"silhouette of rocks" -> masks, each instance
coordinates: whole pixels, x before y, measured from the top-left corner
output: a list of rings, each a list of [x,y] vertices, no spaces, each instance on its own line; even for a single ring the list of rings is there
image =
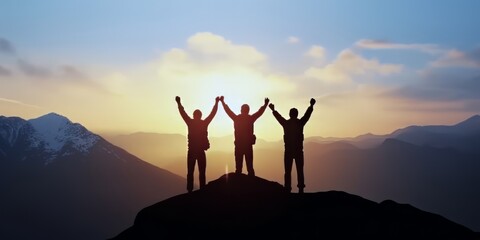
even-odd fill
[[[477,239],[479,235],[465,227],[450,221],[438,215],[422,211],[407,204],[399,204],[390,200],[378,203],[340,191],[333,191],[301,194],[287,193],[280,184],[257,177],[252,177],[242,174],[229,173],[216,180],[209,182],[204,189],[176,196],[148,207],[138,213],[134,225],[112,239],[221,239],[314,239],[325,238],[344,239],[358,237],[373,239]]]

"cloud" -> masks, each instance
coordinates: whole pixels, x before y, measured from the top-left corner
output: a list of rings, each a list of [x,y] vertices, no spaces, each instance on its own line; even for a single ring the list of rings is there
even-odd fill
[[[304,55],[310,57],[319,61],[322,62],[325,60],[326,52],[325,48],[321,46],[317,45],[313,45]]]
[[[441,73],[435,73],[431,74],[418,83],[397,88],[387,93],[387,95],[420,100],[437,101],[448,101],[469,100],[476,99],[480,100],[480,76],[480,72],[473,74],[449,73],[443,72]]]
[[[34,108],[40,108],[39,106],[23,103],[23,102],[11,99],[5,98],[1,98],[0,96],[0,101],[3,102],[5,102],[18,105]]]
[[[12,43],[6,39],[0,37],[0,53],[10,54],[14,54],[15,52],[15,48],[14,48]]]
[[[304,73],[305,77],[316,79],[328,83],[339,84],[352,82],[352,78],[355,76],[362,76],[376,74],[386,76],[395,73],[399,73],[404,66],[396,64],[382,64],[376,59],[366,59],[349,49],[346,49],[339,53],[336,59],[331,63],[323,67],[309,67]]]
[[[62,65],[64,66],[60,66],[60,70],[62,78],[64,78],[72,80],[86,80],[88,79],[87,75],[76,67],[71,65]]]
[[[446,52],[443,56],[429,64],[430,66],[439,68],[452,67],[475,68],[480,68],[480,49],[477,49],[471,52],[466,53],[455,49],[453,49]]]
[[[235,44],[221,36],[207,32],[202,33],[198,33],[188,38],[186,49],[174,48],[163,54],[158,64],[158,72],[161,78],[180,78],[189,75],[231,71],[246,69],[261,71],[267,66],[267,57],[252,46]]]
[[[412,79],[416,81],[409,81],[404,84],[385,91],[382,95],[388,97],[399,100],[405,103],[401,107],[408,110],[412,110],[416,109],[434,112],[442,109],[447,112],[455,111],[459,112],[464,111],[476,111],[480,110],[480,106],[475,107],[475,103],[480,103],[480,63],[480,51],[464,52],[454,49],[444,52],[438,59],[428,64],[426,68],[418,71],[419,75]]]
[[[73,89],[77,90],[82,89],[91,92],[100,93],[101,95],[118,96],[119,93],[114,90],[116,89],[109,88],[110,83],[105,84],[101,80],[109,80],[108,76],[101,76],[99,75],[92,77],[87,72],[80,68],[76,66],[72,65],[60,65],[52,75],[47,81],[57,87],[59,86],[68,89]]]
[[[415,50],[424,52],[432,54],[441,53],[443,50],[440,49],[437,45],[433,44],[412,44],[396,43],[382,40],[362,39],[355,43],[355,47],[366,49],[396,49]]]
[[[39,66],[33,64],[25,60],[19,59],[17,62],[17,66],[19,67],[20,71],[27,75],[31,77],[41,78],[45,78],[51,76],[51,72],[46,68]]]
[[[42,78],[46,80],[54,81],[77,82],[85,81],[89,81],[88,76],[82,71],[76,67],[72,65],[62,65],[58,67],[52,67],[53,71],[49,68],[42,66],[35,65],[28,61],[21,59],[17,60],[17,66],[22,72],[28,76],[36,78]]]
[[[212,62],[235,62],[241,64],[252,65],[263,64],[266,60],[266,56],[251,46],[245,45],[235,44],[221,36],[208,32],[201,32],[203,33],[198,33],[192,36],[187,40],[188,48],[191,57],[197,58],[197,60]]]
[[[12,72],[8,69],[0,65],[0,76],[8,76],[12,75]]]
[[[41,84],[44,89],[83,89],[109,95],[114,94],[107,90],[103,85],[92,79],[83,71],[77,67],[69,64],[64,65],[47,67],[35,65],[28,61],[20,59],[16,62],[18,67],[22,73],[34,80],[40,79],[42,80],[36,84]]]
[[[286,41],[288,42],[286,43],[292,44],[296,44],[300,42],[300,39],[297,37],[293,36],[289,36]]]

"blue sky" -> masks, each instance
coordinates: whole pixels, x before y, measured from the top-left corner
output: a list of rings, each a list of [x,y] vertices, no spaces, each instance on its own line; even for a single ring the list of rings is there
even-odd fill
[[[124,106],[139,100],[145,90],[127,91],[133,85],[139,85],[139,78],[146,79],[142,84],[163,89],[180,89],[167,80],[155,76],[155,72],[163,72],[168,68],[195,69],[199,79],[206,76],[211,83],[220,84],[210,77],[220,75],[216,58],[227,59],[230,67],[238,66],[261,79],[272,79],[259,94],[269,94],[279,102],[300,104],[299,95],[305,95],[303,102],[311,96],[323,100],[320,106],[329,115],[316,119],[323,124],[332,124],[340,118],[356,118],[378,113],[383,127],[378,129],[367,126],[374,119],[368,118],[356,128],[345,130],[314,130],[315,134],[348,136],[370,131],[384,133],[409,124],[437,123],[450,124],[480,112],[480,98],[474,95],[480,88],[480,19],[478,12],[480,1],[241,1],[21,1],[5,0],[0,3],[0,82],[4,86],[0,91],[0,114],[30,117],[50,111],[60,112],[98,130],[136,131],[127,127],[146,118],[152,118],[152,122],[141,126],[153,126],[155,122],[170,121],[158,115],[143,114],[136,120],[127,121],[111,129],[86,116],[84,107],[99,111],[105,108],[114,109],[110,115],[104,113],[103,118],[128,117],[119,113]],[[121,106],[114,106],[112,98],[99,95],[112,92],[125,98]],[[80,96],[72,97],[80,91],[85,96],[104,103],[87,107]],[[145,102],[136,102],[142,105],[154,101],[166,101],[172,91],[162,92],[166,99],[145,95]],[[180,62],[171,53],[177,48],[192,62]],[[152,131],[167,131],[171,129],[148,127],[137,130]],[[61,97],[70,108],[54,102]],[[350,111],[368,105],[368,111]],[[240,49],[251,49],[250,55],[244,55]],[[351,101],[342,103],[337,101],[338,96]],[[177,94],[191,95],[191,92],[179,90]],[[178,76],[170,72],[166,75],[175,80]],[[52,91],[64,93],[51,98]],[[198,98],[210,98],[219,91]],[[223,44],[224,48],[216,49],[214,44]],[[284,87],[292,90],[278,94]],[[183,131],[180,125],[176,125],[175,131]],[[22,108],[15,109],[15,104],[24,104]],[[279,96],[287,96],[290,100],[282,100]],[[28,109],[27,105],[35,105],[36,109]],[[351,102],[358,104],[364,101],[363,105],[352,106]],[[335,109],[326,103],[336,103]],[[207,74],[203,69],[212,69]],[[386,104],[377,105],[380,100]]]
[[[480,1],[301,1],[54,1],[1,1],[0,28],[3,36],[13,42],[27,54],[50,52],[67,57],[78,54],[94,55],[100,50],[111,56],[111,61],[127,61],[127,59],[117,59],[118,55],[140,60],[152,57],[155,51],[176,47],[193,33],[207,31],[222,35],[241,43],[249,43],[271,54],[281,54],[283,40],[287,35],[299,36],[304,44],[321,44],[327,46],[334,52],[341,50],[359,39],[379,39],[405,43],[432,43],[469,50],[479,47],[480,31],[478,30]]]

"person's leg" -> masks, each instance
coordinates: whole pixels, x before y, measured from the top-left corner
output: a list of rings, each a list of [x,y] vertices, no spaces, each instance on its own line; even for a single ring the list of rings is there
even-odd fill
[[[293,157],[292,157],[290,152],[286,150],[285,149],[284,156],[284,166],[285,170],[284,179],[284,184],[285,188],[289,193],[291,190],[291,173],[293,161]]]
[[[199,175],[199,179],[200,189],[201,189],[205,186],[206,182],[206,156],[205,151],[202,150],[202,151],[198,153],[198,161]]]
[[[250,145],[246,147],[245,152],[245,158],[248,174],[250,176],[255,176],[255,172],[253,166],[253,147],[254,146]]]
[[[236,145],[235,148],[235,159],[236,169],[235,173],[239,173],[238,174],[242,173],[243,163],[243,154],[244,156],[241,146]]]
[[[297,186],[299,189],[299,193],[303,193],[305,187],[304,180],[304,156],[303,151],[296,153],[296,155],[295,160],[297,172],[297,180],[298,184]]]
[[[189,149],[187,155],[187,188],[188,192],[191,192],[193,189],[193,179],[195,164],[195,157],[194,151]]]

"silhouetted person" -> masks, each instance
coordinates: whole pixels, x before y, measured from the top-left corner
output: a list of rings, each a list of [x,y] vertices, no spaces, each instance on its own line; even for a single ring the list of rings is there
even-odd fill
[[[253,165],[253,146],[256,141],[256,137],[254,134],[254,123],[264,112],[269,102],[269,98],[265,98],[264,104],[255,114],[249,115],[250,107],[246,104],[241,105],[241,113],[238,115],[233,112],[224,101],[224,97],[221,95],[220,100],[227,115],[233,120],[234,124],[234,135],[235,153],[236,173],[242,173],[243,161],[243,156],[245,156],[245,160],[249,177],[250,176],[255,176]]]
[[[202,115],[201,111],[197,109],[193,112],[193,119],[189,117],[182,106],[180,97],[177,96],[175,99],[177,103],[180,114],[188,127],[188,142],[187,165],[187,189],[190,193],[193,189],[193,177],[196,161],[198,161],[199,177],[200,188],[204,188],[206,181],[206,159],[205,150],[209,149],[210,146],[208,138],[208,126],[216,114],[218,107],[219,97],[216,97],[214,106],[208,117],[203,120],[201,119]]]
[[[304,173],[303,169],[304,163],[303,142],[304,138],[303,131],[305,125],[309,119],[313,111],[313,107],[316,102],[313,98],[310,101],[310,105],[302,118],[298,120],[298,110],[295,108],[290,109],[289,116],[291,118],[287,120],[280,115],[275,109],[274,104],[270,104],[269,106],[272,110],[273,115],[282,126],[284,130],[284,141],[285,145],[284,160],[285,173],[284,178],[284,185],[287,191],[291,192],[291,173],[294,158],[296,164],[299,193],[303,193],[305,185],[304,182]]]

